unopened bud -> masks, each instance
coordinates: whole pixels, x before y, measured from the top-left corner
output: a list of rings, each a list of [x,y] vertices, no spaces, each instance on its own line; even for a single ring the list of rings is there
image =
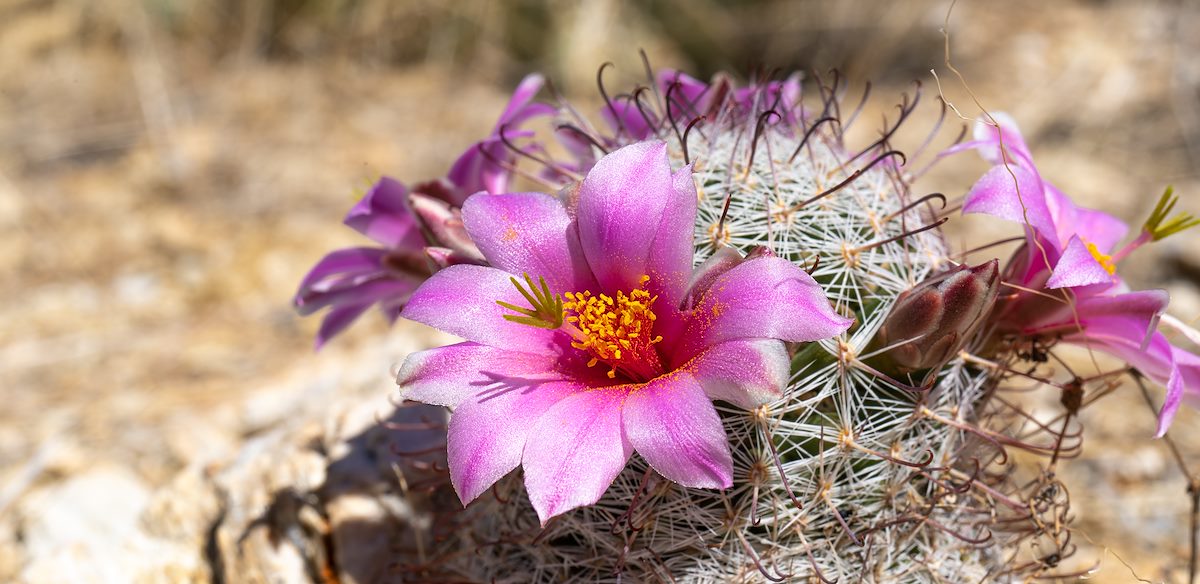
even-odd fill
[[[470,263],[482,263],[483,258],[482,254],[471,240],[463,223],[460,211],[442,200],[419,193],[412,193],[409,198],[414,214],[426,231],[434,246],[448,248],[465,257],[473,259]]]
[[[431,246],[424,248],[424,252],[434,271],[440,270],[453,265],[465,264],[478,265],[484,265],[486,263],[471,255],[462,253],[448,248]]]
[[[929,278],[912,289],[901,294],[878,335],[879,344],[892,347],[885,354],[904,372],[939,368],[961,349],[993,307],[999,287],[998,259],[973,267],[963,265]]]

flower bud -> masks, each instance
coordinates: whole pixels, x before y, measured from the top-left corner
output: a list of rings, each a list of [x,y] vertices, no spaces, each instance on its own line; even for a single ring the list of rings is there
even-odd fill
[[[435,246],[447,248],[456,252],[464,258],[470,259],[465,263],[483,263],[483,256],[470,238],[463,224],[460,210],[451,207],[445,202],[436,198],[419,193],[412,193],[408,199],[415,215]]]
[[[974,267],[963,265],[934,276],[900,295],[879,333],[879,345],[893,347],[886,352],[887,357],[904,372],[939,368],[961,349],[994,305],[999,287],[998,260],[994,259]]]

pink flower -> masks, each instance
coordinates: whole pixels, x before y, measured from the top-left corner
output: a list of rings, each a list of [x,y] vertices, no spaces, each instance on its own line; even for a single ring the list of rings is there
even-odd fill
[[[529,75],[518,87],[489,137],[471,146],[457,160],[445,178],[416,185],[411,195],[405,185],[391,178],[384,177],[346,214],[345,224],[381,244],[382,248],[355,247],[331,252],[319,261],[302,280],[293,302],[301,315],[308,315],[329,306],[317,335],[315,345],[318,350],[334,336],[344,330],[373,305],[379,304],[389,323],[395,321],[409,296],[433,269],[452,264],[479,262],[478,253],[462,231],[456,208],[469,196],[478,192],[501,193],[507,190],[515,155],[503,141],[501,133],[510,140],[528,135],[518,129],[521,124],[537,116],[551,115],[555,110],[549,105],[530,102],[545,82],[540,75]],[[422,235],[422,229],[431,235],[430,242]]]
[[[992,319],[1001,332],[1053,338],[1112,354],[1166,387],[1168,395],[1160,411],[1157,437],[1166,433],[1186,392],[1200,396],[1200,358],[1171,345],[1156,327],[1170,300],[1164,290],[1129,292],[1116,273],[1116,264],[1140,246],[1196,224],[1187,214],[1167,220],[1174,203],[1169,189],[1137,238],[1117,251],[1116,246],[1129,233],[1126,224],[1103,212],[1076,206],[1064,193],[1042,178],[1014,121],[1006,114],[995,114],[999,128],[985,124],[976,125],[975,140],[952,148],[949,153],[974,148],[994,166],[970,189],[963,204],[963,213],[981,213],[1025,224],[1027,243],[1017,251],[1006,270],[1005,280],[1033,292],[1018,290],[1001,301]]]
[[[422,251],[425,241],[407,205],[407,189],[399,182],[385,177],[373,186],[345,217],[344,224],[379,243],[383,247],[358,247],[338,250],[330,253],[320,260],[303,279],[294,300],[297,310],[304,316],[327,307],[331,308],[324,318],[316,338],[316,349],[322,347],[327,341],[347,327],[374,304],[379,304],[389,322],[394,322],[407,298],[430,273]]]
[[[663,142],[643,142],[619,149],[596,163],[580,186],[574,204],[538,192],[471,197],[462,208],[465,227],[491,266],[459,265],[440,270],[414,293],[402,315],[464,338],[467,342],[410,355],[397,376],[404,398],[455,408],[447,434],[451,481],[465,505],[519,465],[523,467],[528,494],[542,522],[571,509],[597,502],[635,450],[664,477],[691,488],[726,488],[732,485],[732,459],[723,426],[710,400],[719,399],[749,409],[779,397],[789,375],[789,357],[783,341],[804,342],[831,337],[845,331],[852,322],[833,311],[815,280],[795,265],[766,253],[747,260],[723,252],[694,272],[692,236],[698,198],[689,167],[672,174]]]

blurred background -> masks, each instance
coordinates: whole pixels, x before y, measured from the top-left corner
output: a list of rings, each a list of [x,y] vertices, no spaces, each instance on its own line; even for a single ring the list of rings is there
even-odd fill
[[[943,64],[947,1],[823,0],[458,0],[0,0],[0,299],[0,536],[0,581],[54,582],[208,581],[213,548],[228,544],[212,523],[230,503],[209,493],[213,477],[251,457],[246,446],[284,426],[315,424],[318,435],[340,432],[320,416],[339,400],[359,404],[355,420],[388,411],[392,368],[408,353],[436,340],[431,333],[370,314],[318,354],[311,349],[318,319],[296,317],[289,300],[303,273],[328,250],[362,243],[338,222],[362,189],[384,173],[408,182],[442,176],[459,152],[490,129],[518,79],[539,70],[574,101],[594,105],[596,68],[612,60],[616,85],[642,79],[641,48],[655,67],[676,66],[704,79],[719,70],[745,78],[755,71],[839,68],[851,81],[850,96],[871,79],[875,121],[920,79],[929,101],[941,90],[968,117],[979,113],[965,87]],[[1140,224],[1167,183],[1174,185],[1184,208],[1200,214],[1200,6],[1184,1],[962,0],[948,20],[952,58],[981,104],[1016,116],[1044,174],[1079,201]],[[1189,504],[1185,481],[1161,441],[1151,441],[1154,417],[1132,386],[1088,410],[1085,455],[1061,468],[1076,510],[1081,568],[1096,564],[1095,582],[1185,581]],[[1143,250],[1121,268],[1134,288],[1167,287],[1176,317],[1193,324],[1200,315],[1200,236],[1190,232]],[[942,164],[918,190],[962,194],[986,166],[968,154]],[[1190,463],[1200,469],[1200,416],[1185,410],[1174,431]],[[966,245],[1014,234],[1014,229],[956,220],[951,239]],[[289,479],[254,474],[275,490]]]

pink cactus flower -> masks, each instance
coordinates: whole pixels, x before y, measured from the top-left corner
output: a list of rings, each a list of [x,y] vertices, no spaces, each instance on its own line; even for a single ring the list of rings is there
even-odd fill
[[[950,152],[976,148],[993,166],[969,191],[963,205],[963,213],[983,213],[1026,225],[1027,240],[1006,269],[1005,280],[1022,287],[999,303],[994,319],[999,330],[1026,336],[1061,337],[1061,341],[1103,351],[1121,359],[1168,389],[1159,417],[1157,437],[1166,432],[1185,396],[1200,397],[1200,357],[1171,345],[1156,328],[1170,300],[1164,290],[1130,292],[1116,273],[1116,264],[1140,246],[1194,226],[1197,222],[1185,213],[1168,218],[1175,201],[1169,188],[1136,239],[1119,249],[1115,248],[1128,232],[1128,226],[1109,214],[1075,205],[1064,193],[1042,178],[1020,132],[1012,118],[1004,114],[993,115],[999,127],[978,123],[973,141],[956,146]]]
[[[528,495],[543,524],[550,518],[599,499],[636,450],[662,476],[690,488],[729,488],[732,483],[732,459],[725,432],[711,399],[750,409],[780,396],[788,378],[789,358],[784,342],[816,341],[843,333],[852,322],[834,311],[816,282],[797,266],[766,253],[730,262],[727,253],[693,271],[693,229],[698,198],[690,167],[672,173],[663,142],[640,142],[600,158],[568,202],[540,192],[471,197],[463,206],[463,223],[490,266],[459,265],[440,270],[414,293],[402,316],[465,338],[466,342],[410,355],[397,376],[403,398],[455,408],[448,430],[449,473],[462,503],[469,503],[510,471],[521,465]]]
[[[376,183],[345,217],[345,224],[381,244],[382,248],[355,247],[331,252],[319,261],[303,279],[293,301],[299,313],[305,316],[329,307],[317,334],[315,345],[318,350],[333,337],[344,330],[373,305],[378,303],[389,323],[395,321],[409,296],[433,269],[456,263],[479,262],[477,251],[461,231],[456,209],[469,196],[478,192],[499,193],[507,191],[514,154],[502,140],[527,136],[518,127],[529,119],[553,114],[553,107],[531,101],[545,82],[541,75],[529,75],[519,85],[490,135],[467,149],[456,161],[445,178],[416,185],[414,194],[401,182],[385,177]],[[423,235],[422,229],[433,237],[429,242]]]

